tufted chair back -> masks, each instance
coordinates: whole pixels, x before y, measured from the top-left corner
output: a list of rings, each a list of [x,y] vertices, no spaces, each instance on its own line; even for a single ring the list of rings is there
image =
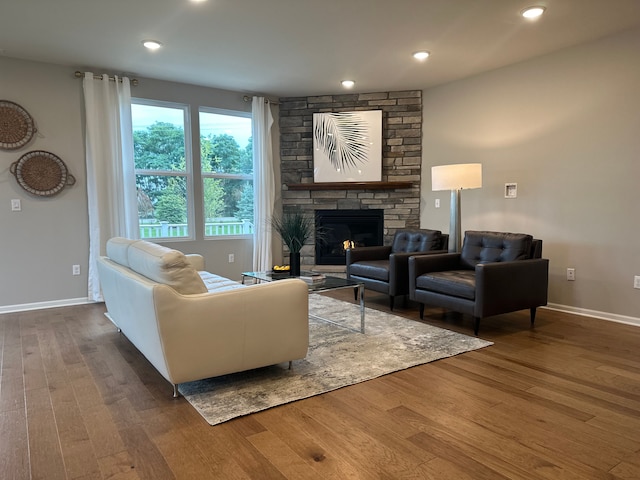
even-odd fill
[[[402,253],[421,252],[435,250],[446,249],[446,246],[443,246],[443,236],[440,230],[422,230],[418,231],[408,230],[398,230],[395,234],[391,250],[392,253]]]
[[[541,254],[541,240],[536,240],[540,245],[534,243],[533,237],[527,234],[480,231],[466,231],[461,254],[461,262],[463,266],[473,269],[477,264],[495,262],[503,262],[533,258],[536,253]]]

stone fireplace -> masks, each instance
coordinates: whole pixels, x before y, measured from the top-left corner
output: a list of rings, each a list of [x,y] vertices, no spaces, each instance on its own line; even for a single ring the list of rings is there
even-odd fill
[[[314,218],[317,210],[354,211],[363,216],[373,209],[383,213],[382,240],[377,244],[390,244],[396,231],[405,228],[419,228],[420,189],[422,154],[422,91],[364,93],[284,98],[279,98],[280,159],[282,206],[285,211],[298,210]],[[347,185],[313,184],[313,143],[312,139],[313,113],[354,111],[359,110],[382,110],[383,133],[381,182]],[[315,265],[338,265],[316,262],[315,237],[302,248],[301,263],[308,267]]]
[[[346,249],[370,246],[382,245],[383,239],[384,211],[379,209],[369,210],[315,210],[315,222],[316,232],[321,231],[322,235],[316,235],[315,248],[315,265],[345,265]]]

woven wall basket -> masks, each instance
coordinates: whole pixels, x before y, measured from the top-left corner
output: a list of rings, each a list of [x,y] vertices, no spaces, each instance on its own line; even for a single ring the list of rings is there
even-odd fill
[[[16,103],[5,100],[0,100],[0,148],[7,150],[14,150],[22,147],[28,143],[33,137],[36,131],[33,119],[29,113],[22,107]]]
[[[60,192],[65,186],[69,186],[75,184],[75,178],[69,173],[65,164],[60,158],[50,152],[42,151],[33,151],[24,155],[17,161],[11,164],[10,169],[11,173],[14,174],[20,186],[30,193],[39,196],[51,196]]]

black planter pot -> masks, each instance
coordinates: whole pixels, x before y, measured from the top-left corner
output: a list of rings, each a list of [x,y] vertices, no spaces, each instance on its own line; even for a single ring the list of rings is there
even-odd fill
[[[292,253],[294,252],[290,253],[290,275],[293,276],[300,276],[300,252],[298,252]]]

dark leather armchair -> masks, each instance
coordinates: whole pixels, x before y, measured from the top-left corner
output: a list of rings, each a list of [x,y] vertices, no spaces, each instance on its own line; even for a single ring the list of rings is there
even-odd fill
[[[448,235],[436,230],[419,229],[421,230],[400,230],[396,232],[391,246],[377,246],[352,248],[346,251],[346,270],[348,279],[364,282],[365,288],[390,295],[390,307],[393,311],[395,297],[399,295],[407,295],[409,291],[408,261],[410,256],[422,254],[443,253],[447,251]]]
[[[466,231],[461,253],[413,257],[409,261],[409,282],[410,298],[420,303],[420,319],[424,318],[424,304],[442,307],[474,316],[474,333],[478,335],[479,323],[481,318],[529,308],[532,327],[535,320],[536,308],[547,304],[548,282],[548,259],[541,258],[542,240],[533,239],[532,235],[498,232]]]

